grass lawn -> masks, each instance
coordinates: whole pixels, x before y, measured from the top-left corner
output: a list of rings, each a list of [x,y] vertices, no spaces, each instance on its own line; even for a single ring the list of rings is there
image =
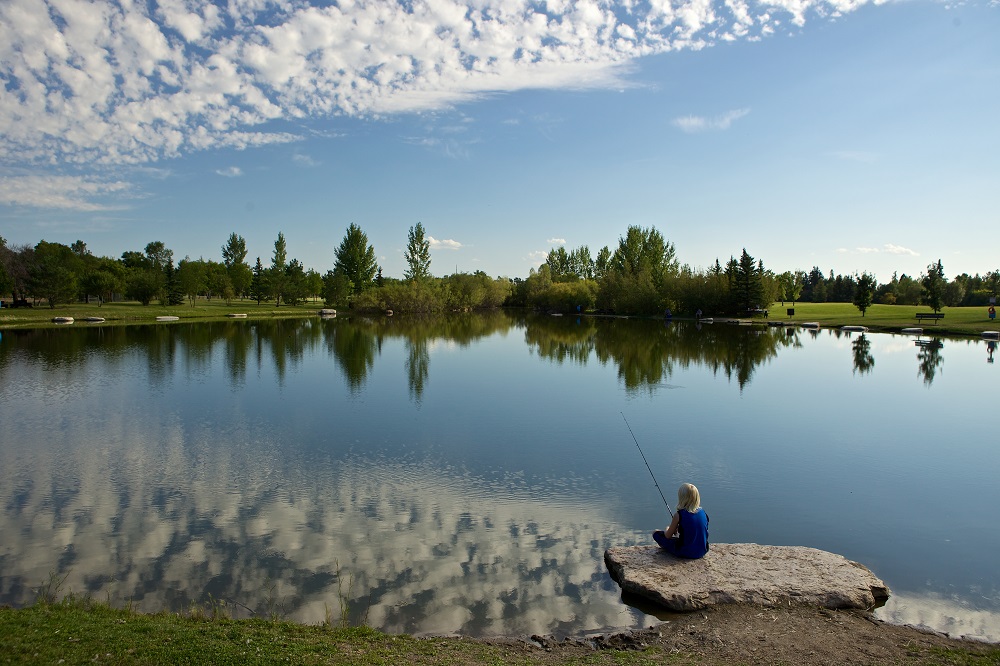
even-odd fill
[[[936,333],[952,335],[979,335],[984,331],[1000,331],[1000,322],[988,319],[987,307],[945,307],[940,312],[945,315],[943,319],[934,321],[917,321],[915,313],[931,312],[930,308],[923,306],[889,305],[871,305],[864,317],[852,303],[795,303],[793,316],[787,316],[786,309],[793,307],[789,304],[774,303],[769,310],[770,320],[797,323],[816,322],[825,327],[837,327],[845,325],[863,325],[874,331],[898,331],[904,328],[919,327],[924,329],[925,333]],[[754,321],[764,321],[758,318]]]
[[[181,321],[223,319],[229,314],[244,313],[249,318],[299,317],[315,315],[325,305],[320,301],[310,301],[300,305],[275,307],[273,300],[259,304],[250,300],[234,300],[228,306],[223,299],[199,300],[196,305],[163,306],[156,303],[144,306],[136,302],[62,305],[52,309],[44,305],[34,308],[0,309],[0,329],[52,327],[62,325],[51,322],[53,317],[72,317],[76,320],[73,326],[117,325],[140,323],[154,323],[157,316],[179,316]],[[863,317],[854,305],[847,303],[799,303],[794,304],[795,316],[787,316],[787,308],[793,307],[790,303],[774,303],[769,309],[769,321],[791,323],[817,322],[823,327],[837,327],[845,325],[863,325],[874,331],[898,331],[904,328],[921,327],[925,332],[946,335],[978,336],[984,331],[1000,331],[1000,322],[989,320],[986,307],[943,308],[944,319],[934,321],[918,321],[915,317],[916,312],[931,312],[926,306],[872,305]],[[103,317],[107,322],[100,324],[91,324],[81,321],[85,317]],[[764,319],[757,317],[754,322],[765,323]],[[705,317],[712,317],[713,313],[705,313]]]
[[[366,627],[337,627],[327,623],[307,626],[279,620],[233,620],[204,611],[190,616],[167,613],[143,614],[81,599],[69,599],[54,603],[39,603],[23,609],[0,608],[0,663],[92,664],[324,664],[458,666],[517,665],[558,666],[611,666],[668,664],[702,666],[760,663],[797,663],[760,651],[748,660],[743,655],[735,659],[723,642],[743,635],[738,625],[704,634],[703,642],[683,642],[676,648],[674,636],[701,635],[695,624],[680,634],[670,627],[632,643],[596,650],[577,643],[561,643],[541,649],[520,641],[487,641],[454,637],[419,637],[386,634]],[[941,637],[924,640],[917,629],[901,629],[902,636],[885,640],[869,632],[868,645],[879,656],[873,659],[864,646],[851,650],[858,638],[848,631],[835,631],[814,611],[808,611],[806,627],[826,635],[827,656],[801,660],[810,665],[825,663],[981,666],[1000,664],[1000,649],[992,645],[953,642]],[[775,644],[794,650],[800,638],[784,635],[781,624],[751,630],[757,639]],[[841,660],[828,659],[833,654],[843,655]]]
[[[44,304],[33,308],[0,308],[0,329],[49,327],[59,325],[52,322],[52,317],[74,317],[74,326],[116,325],[142,323],[154,323],[157,316],[176,316],[183,320],[197,320],[225,319],[228,314],[245,314],[250,318],[297,317],[315,315],[324,306],[322,301],[309,301],[296,306],[281,305],[277,308],[272,300],[259,304],[251,300],[233,300],[229,305],[222,299],[198,300],[196,305],[185,304],[176,306],[165,306],[155,303],[145,306],[135,302],[106,303],[102,306],[79,303],[51,308]],[[100,324],[90,324],[81,320],[86,317],[103,317],[107,322]]]

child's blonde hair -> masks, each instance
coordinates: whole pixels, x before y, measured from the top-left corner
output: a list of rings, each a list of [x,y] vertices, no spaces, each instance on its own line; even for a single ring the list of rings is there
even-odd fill
[[[698,490],[693,484],[685,483],[678,488],[678,509],[682,509],[691,512],[697,511],[700,507],[700,495]]]

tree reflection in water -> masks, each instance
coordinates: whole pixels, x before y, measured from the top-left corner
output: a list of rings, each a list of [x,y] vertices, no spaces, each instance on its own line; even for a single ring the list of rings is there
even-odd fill
[[[870,350],[871,344],[868,338],[863,333],[854,340],[852,344],[854,367],[854,371],[863,375],[870,372],[874,366],[875,362]]]
[[[932,339],[930,340],[919,340],[915,342],[918,347],[918,376],[922,377],[924,384],[929,387],[933,382],[936,374],[941,368],[943,364],[943,358],[940,353],[944,343],[939,339]]]

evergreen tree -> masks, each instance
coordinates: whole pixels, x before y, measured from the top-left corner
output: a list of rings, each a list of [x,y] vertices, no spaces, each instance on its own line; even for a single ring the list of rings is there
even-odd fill
[[[378,269],[374,248],[369,243],[366,235],[359,226],[352,223],[347,229],[344,239],[335,251],[336,258],[334,272],[345,276],[352,284],[355,295],[371,287]]]
[[[257,257],[255,266],[252,270],[252,277],[249,288],[249,296],[256,301],[258,305],[269,296],[269,292],[267,282],[267,273],[262,265],[260,257]]]
[[[287,253],[286,242],[282,232],[279,232],[276,240],[274,244],[274,250],[272,258],[271,266],[268,272],[268,283],[270,294],[276,298],[276,307],[280,306],[281,301],[284,294],[286,283]]]
[[[182,288],[181,282],[178,278],[177,271],[174,266],[172,259],[169,259],[165,269],[165,304],[171,306],[181,305],[184,301],[184,291]]]
[[[735,265],[735,270],[733,278],[733,297],[738,311],[743,312],[762,308],[764,293],[761,268],[744,248],[740,259]]]

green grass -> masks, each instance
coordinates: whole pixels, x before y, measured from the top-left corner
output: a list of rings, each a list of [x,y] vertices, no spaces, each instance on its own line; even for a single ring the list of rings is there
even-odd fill
[[[569,664],[608,666],[615,664],[690,664],[713,665],[712,659],[697,653],[665,651],[657,646],[636,650],[603,650],[552,654],[520,645],[456,638],[417,638],[406,635],[391,635],[366,627],[337,627],[329,625],[302,625],[280,620],[234,620],[201,612],[189,616],[169,613],[143,614],[72,596],[57,602],[42,601],[24,609],[0,608],[0,663],[125,664],[424,664],[434,666],[504,664],[542,665]],[[973,648],[935,649],[929,653],[902,654],[893,663],[975,666],[1000,663],[1000,647],[984,646]]]
[[[273,300],[259,305],[254,301],[236,299],[227,305],[221,298],[210,301],[199,300],[197,305],[163,306],[155,303],[145,307],[135,302],[109,303],[102,306],[81,304],[61,306],[51,309],[44,305],[36,308],[0,309],[0,329],[54,327],[52,317],[69,316],[77,320],[72,326],[116,325],[155,322],[156,316],[171,315],[180,317],[181,321],[225,319],[229,313],[245,313],[251,318],[297,317],[315,315],[323,305],[320,301],[311,301],[301,305],[275,307]],[[988,320],[986,307],[943,308],[944,318],[935,322],[918,322],[914,315],[918,312],[931,312],[926,306],[904,306],[872,305],[864,316],[850,303],[803,303],[794,304],[795,316],[788,317],[786,311],[792,304],[775,303],[770,308],[770,320],[791,323],[816,322],[825,327],[837,327],[845,325],[864,325],[875,331],[896,331],[910,327],[922,327],[925,332],[946,335],[978,335],[987,330],[1000,331],[1000,322]],[[88,324],[81,320],[89,316],[103,317],[107,321],[102,324]],[[764,323],[763,318],[755,318],[755,322]]]
[[[390,635],[365,627],[310,626],[275,620],[236,620],[179,615],[167,613],[142,614],[86,600],[70,598],[57,603],[39,603],[23,609],[0,608],[0,663],[210,664],[431,664],[436,665],[549,663],[544,657],[536,660],[523,648],[458,638],[417,638],[406,635]],[[586,663],[603,664],[622,663],[614,650],[588,656]],[[653,650],[637,660],[634,652],[623,663],[662,663],[663,655]]]
[[[310,301],[300,305],[275,307],[273,300],[259,304],[251,300],[233,300],[228,306],[223,299],[208,300],[199,300],[196,305],[162,306],[157,301],[145,307],[137,302],[106,303],[102,306],[81,303],[50,308],[44,304],[39,307],[14,309],[6,307],[0,309],[0,329],[53,327],[61,325],[52,323],[52,317],[73,317],[76,321],[72,326],[97,326],[145,323],[154,323],[157,316],[178,316],[183,320],[213,320],[225,319],[228,313],[245,313],[251,318],[296,317],[314,315],[324,306],[321,301]],[[102,317],[107,321],[101,324],[91,324],[81,321],[86,317]]]
[[[986,307],[970,307],[942,308],[944,318],[935,322],[925,321],[918,322],[914,315],[918,312],[931,312],[930,308],[922,306],[886,305],[872,305],[863,317],[854,305],[846,303],[795,303],[795,316],[788,317],[785,309],[794,307],[790,304],[774,303],[769,310],[771,320],[797,323],[816,322],[825,327],[837,327],[845,325],[863,325],[874,331],[898,331],[904,328],[915,327],[923,328],[926,333],[937,333],[951,335],[978,335],[987,330],[1000,331],[1000,320],[989,320]],[[753,321],[764,322],[758,318]]]

